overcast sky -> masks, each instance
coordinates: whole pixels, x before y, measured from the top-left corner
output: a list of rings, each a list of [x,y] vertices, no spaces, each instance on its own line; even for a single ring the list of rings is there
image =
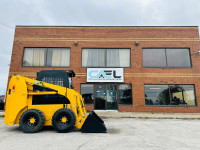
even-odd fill
[[[9,67],[12,49],[13,40],[14,36],[14,29],[16,25],[62,25],[66,26],[70,25],[79,26],[112,26],[200,26],[200,0],[0,0],[0,95],[5,94],[6,90]]]

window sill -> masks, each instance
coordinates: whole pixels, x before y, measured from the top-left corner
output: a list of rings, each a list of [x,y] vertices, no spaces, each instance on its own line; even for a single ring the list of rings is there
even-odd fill
[[[192,67],[144,67],[143,65],[143,68],[147,68],[151,69],[149,68],[154,69],[158,68],[161,69],[192,69]]]
[[[80,66],[83,68],[132,68],[130,67],[102,67],[104,66],[100,67],[90,67]]]

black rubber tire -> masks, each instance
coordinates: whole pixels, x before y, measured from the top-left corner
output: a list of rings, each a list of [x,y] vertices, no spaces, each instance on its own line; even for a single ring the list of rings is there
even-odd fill
[[[45,117],[43,113],[44,112],[39,111],[41,110],[35,109],[29,109],[25,111],[21,116],[19,121],[20,127],[21,130],[26,133],[34,133],[38,132],[43,128],[45,121]],[[33,124],[30,123],[29,119],[32,118],[33,116],[36,120],[37,121]]]
[[[76,121],[76,117],[74,113],[71,109],[67,108],[62,108],[58,110],[57,110],[54,114],[52,118],[52,125],[56,131],[60,132],[61,133],[69,132],[70,131],[74,128]],[[64,115],[67,119],[67,123],[63,123],[62,124],[61,119]]]

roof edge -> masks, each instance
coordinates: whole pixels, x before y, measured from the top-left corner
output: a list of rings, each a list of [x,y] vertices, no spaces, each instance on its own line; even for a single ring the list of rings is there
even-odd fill
[[[159,28],[157,27],[162,28],[167,28],[165,27],[170,28],[198,28],[198,26],[54,26],[38,25],[16,25],[16,29],[18,27],[27,27],[32,28],[30,27],[36,28],[34,27],[49,28],[55,28],[53,27],[58,28],[56,27],[63,28],[61,27],[65,28],[70,27],[70,28],[72,27],[76,28],[77,27],[81,28],[79,27],[116,27],[114,28],[123,27],[138,28]]]

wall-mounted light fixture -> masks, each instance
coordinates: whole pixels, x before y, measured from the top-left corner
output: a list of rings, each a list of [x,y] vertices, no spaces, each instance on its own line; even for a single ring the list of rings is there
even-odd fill
[[[77,46],[78,45],[78,41],[74,41],[74,45]]]
[[[200,55],[200,51],[198,51],[198,55]]]
[[[135,44],[137,47],[139,45],[139,41],[136,41]]]

